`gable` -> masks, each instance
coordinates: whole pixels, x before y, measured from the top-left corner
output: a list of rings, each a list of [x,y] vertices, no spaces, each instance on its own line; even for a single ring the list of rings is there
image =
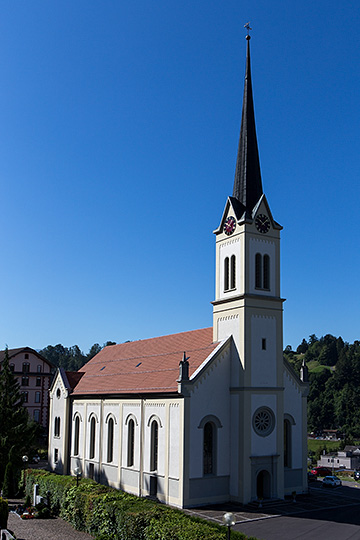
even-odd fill
[[[236,198],[229,196],[225,205],[224,211],[218,228],[213,231],[215,235],[223,232],[224,223],[226,219],[229,215],[233,215],[238,223],[245,217],[245,213],[246,209]]]
[[[265,194],[263,194],[254,208],[252,213],[252,217],[254,220],[257,214],[266,213],[268,216],[271,222],[272,227],[275,229],[281,230],[283,227],[278,223],[274,220]]]

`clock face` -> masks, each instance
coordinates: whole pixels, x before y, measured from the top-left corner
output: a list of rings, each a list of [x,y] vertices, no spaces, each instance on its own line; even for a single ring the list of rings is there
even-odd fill
[[[229,216],[226,220],[224,224],[224,231],[226,235],[231,235],[234,231],[236,227],[236,221],[234,217],[233,216]]]
[[[270,222],[269,218],[265,215],[264,214],[260,214],[256,217],[255,221],[255,225],[257,229],[260,233],[264,234],[268,232],[270,228]]]

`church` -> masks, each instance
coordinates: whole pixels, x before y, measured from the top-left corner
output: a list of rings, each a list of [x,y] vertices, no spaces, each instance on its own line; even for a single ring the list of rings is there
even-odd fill
[[[280,232],[282,228],[272,215],[262,184],[255,123],[250,62],[250,38],[248,34],[242,116],[233,192],[228,198],[218,226],[214,232],[216,244],[216,277],[212,327],[106,347],[77,372],[58,371],[50,390],[49,462],[50,469],[60,474],[78,474],[139,496],[152,496],[165,503],[182,508],[231,501],[245,504],[262,498],[279,498],[307,490],[307,439],[306,426],[308,383],[307,369],[304,364],[298,375],[283,358],[283,300],[280,294]]]

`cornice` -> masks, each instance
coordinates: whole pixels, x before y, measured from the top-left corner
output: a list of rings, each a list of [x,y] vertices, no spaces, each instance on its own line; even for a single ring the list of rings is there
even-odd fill
[[[264,300],[274,302],[279,302],[283,303],[287,300],[276,296],[262,295],[247,293],[245,294],[239,295],[212,301],[211,304],[215,306],[221,304],[228,303],[236,301],[249,299],[250,300],[259,300],[263,301]]]

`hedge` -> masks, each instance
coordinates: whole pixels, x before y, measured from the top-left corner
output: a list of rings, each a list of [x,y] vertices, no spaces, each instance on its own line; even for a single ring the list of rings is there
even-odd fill
[[[5,529],[7,528],[7,524],[9,512],[8,503],[4,498],[0,497],[0,529]]]
[[[226,534],[224,527],[201,519],[191,517],[179,510],[174,509],[149,499],[140,498],[95,482],[89,479],[81,479],[77,488],[75,477],[59,475],[38,469],[40,470],[28,470],[26,476],[26,493],[32,496],[34,483],[39,485],[39,494],[45,498],[50,491],[50,508],[52,513],[64,519],[73,525],[76,529],[87,532],[98,540],[191,540],[195,538],[201,540],[224,540]],[[232,539],[237,540],[245,540],[248,538],[243,534],[232,530]],[[247,540],[257,540],[253,536]]]

